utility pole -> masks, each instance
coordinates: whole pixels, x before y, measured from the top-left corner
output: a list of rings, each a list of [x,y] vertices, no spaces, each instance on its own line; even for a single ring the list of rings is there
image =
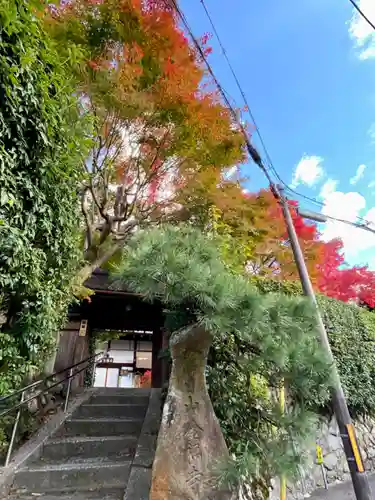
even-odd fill
[[[285,475],[280,476],[280,500],[287,500],[287,484]],[[280,388],[280,395],[279,393],[280,401],[280,409],[282,414],[284,415],[285,413],[285,384],[283,379],[282,384]]]
[[[329,342],[327,334],[317,303],[315,295],[304,259],[287,201],[282,186],[273,186],[274,195],[278,198],[281,205],[287,228],[288,234],[301,282],[304,294],[309,298],[316,308],[316,313],[321,344],[327,353],[329,361],[332,363],[333,371],[334,385],[331,391],[332,405],[339,429],[352,480],[353,486],[357,500],[374,500],[372,495],[360,452],[357,440],[338,372]]]

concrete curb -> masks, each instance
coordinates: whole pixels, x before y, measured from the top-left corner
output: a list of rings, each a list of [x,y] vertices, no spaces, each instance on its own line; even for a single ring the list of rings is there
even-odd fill
[[[152,476],[152,467],[155,454],[158,434],[160,426],[162,410],[161,405],[161,389],[152,389],[148,407],[142,427],[138,442],[135,456],[131,466],[131,470],[126,490],[124,495],[123,500],[148,500],[150,492]]]
[[[15,473],[32,457],[39,457],[41,453],[43,445],[72,414],[79,406],[91,397],[95,389],[88,389],[73,398],[69,404],[67,414],[61,409],[46,422],[33,437],[29,440],[16,451],[8,467],[0,467],[0,497],[4,498],[8,495],[14,479]]]

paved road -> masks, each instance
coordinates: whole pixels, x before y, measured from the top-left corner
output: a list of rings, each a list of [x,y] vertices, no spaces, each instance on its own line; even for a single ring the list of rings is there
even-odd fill
[[[351,482],[347,482],[339,485],[330,486],[328,490],[318,490],[312,494],[310,498],[316,500],[356,500]],[[373,475],[369,475],[369,478],[372,491],[372,499],[375,500],[375,474],[371,474]]]

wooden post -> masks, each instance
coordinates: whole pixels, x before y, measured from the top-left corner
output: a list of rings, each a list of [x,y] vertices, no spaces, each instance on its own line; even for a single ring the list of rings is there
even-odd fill
[[[162,374],[162,378],[161,383],[162,381],[162,386],[164,386],[168,380],[169,374],[169,364],[167,359],[163,359],[164,360],[161,360],[162,367],[161,365]],[[164,327],[162,330],[162,349],[165,350],[168,348],[169,342],[169,336],[167,331]]]
[[[159,327],[153,331],[152,340],[152,388],[161,388],[163,383],[162,380],[163,375],[162,370],[162,360],[159,359],[159,354],[162,347],[163,336],[162,333],[162,328]]]

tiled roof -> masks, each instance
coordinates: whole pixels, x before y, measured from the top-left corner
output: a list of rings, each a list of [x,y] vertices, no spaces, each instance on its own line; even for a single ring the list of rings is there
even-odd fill
[[[116,286],[114,286],[110,277],[108,271],[97,268],[93,273],[89,279],[84,283],[84,286],[95,291],[112,291],[116,294],[116,291],[124,292],[128,292],[127,288],[122,286],[119,287],[117,283]]]

